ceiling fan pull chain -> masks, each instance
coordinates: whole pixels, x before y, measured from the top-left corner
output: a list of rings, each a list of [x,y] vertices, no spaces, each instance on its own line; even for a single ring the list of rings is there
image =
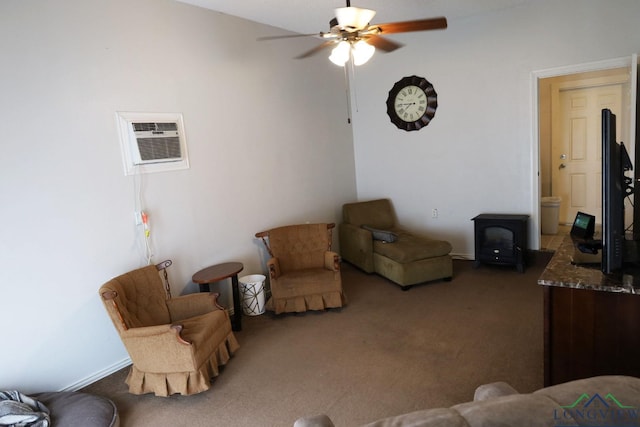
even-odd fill
[[[348,67],[344,66],[346,67],[343,67],[344,72],[345,86],[346,101],[347,103],[346,107],[347,113],[347,124],[351,124],[352,120],[351,113],[351,94],[349,72]]]
[[[356,68],[354,63],[353,56],[350,56],[349,64],[351,72],[350,75],[351,78],[348,80],[349,96],[353,93],[354,106],[352,108],[350,104],[350,110],[355,109],[355,112],[359,112],[359,107],[357,91],[356,76]],[[353,80],[353,88],[351,88],[351,83]],[[351,118],[351,112],[350,115]]]

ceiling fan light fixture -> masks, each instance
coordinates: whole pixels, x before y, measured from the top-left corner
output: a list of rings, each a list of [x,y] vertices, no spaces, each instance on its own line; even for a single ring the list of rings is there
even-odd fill
[[[294,58],[301,59],[332,49],[329,59],[338,66],[343,66],[351,59],[351,65],[362,65],[370,60],[376,49],[385,52],[392,52],[404,45],[383,37],[388,34],[434,30],[447,28],[447,21],[445,17],[418,19],[373,25],[370,23],[376,14],[375,10],[351,7],[350,0],[346,0],[346,7],[335,9],[335,17],[329,21],[329,31],[312,34],[300,34],[265,37],[258,38],[261,40],[269,40],[281,38],[319,36],[324,42]]]
[[[351,47],[349,42],[345,41],[340,41],[335,48],[332,49],[332,52],[329,58],[335,65],[342,66],[348,61],[350,53]]]
[[[367,62],[373,55],[375,51],[375,47],[367,43],[363,40],[358,40],[353,46],[352,52],[354,63],[354,65],[358,66],[363,64]]]
[[[371,19],[375,16],[376,12],[373,10],[354,7],[344,7],[335,9],[336,19],[341,27],[348,31],[353,31],[363,29],[370,23]]]

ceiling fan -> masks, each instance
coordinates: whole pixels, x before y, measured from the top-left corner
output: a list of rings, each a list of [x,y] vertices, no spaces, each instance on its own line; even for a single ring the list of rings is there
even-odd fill
[[[351,7],[350,0],[346,0],[346,7],[335,9],[336,17],[330,21],[330,30],[326,32],[280,36],[262,37],[257,40],[268,40],[298,37],[318,36],[325,41],[312,49],[297,56],[296,59],[306,58],[333,46],[330,60],[337,65],[343,66],[351,57],[356,65],[365,64],[371,57],[377,48],[384,52],[392,52],[404,45],[381,36],[396,33],[443,29],[447,28],[447,21],[445,17],[440,17],[380,24],[370,24],[371,19],[377,14],[374,10]]]

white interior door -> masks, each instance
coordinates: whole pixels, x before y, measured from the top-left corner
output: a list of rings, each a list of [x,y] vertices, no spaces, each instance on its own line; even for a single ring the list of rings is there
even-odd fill
[[[551,165],[552,177],[552,195],[562,197],[559,217],[560,223],[571,224],[579,210],[594,215],[599,224],[601,216],[601,110],[606,107],[619,116],[621,112],[623,97],[623,84],[617,82],[609,83],[600,81],[574,82],[571,87],[557,89],[557,94],[552,105],[552,161]],[[617,120],[618,134],[620,134],[621,120]]]

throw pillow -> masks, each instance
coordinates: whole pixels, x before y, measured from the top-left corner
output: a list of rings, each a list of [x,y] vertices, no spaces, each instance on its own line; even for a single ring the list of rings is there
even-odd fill
[[[389,231],[376,229],[367,225],[362,225],[361,227],[371,232],[374,240],[379,240],[388,243],[392,243],[396,241],[398,237],[396,233]]]

